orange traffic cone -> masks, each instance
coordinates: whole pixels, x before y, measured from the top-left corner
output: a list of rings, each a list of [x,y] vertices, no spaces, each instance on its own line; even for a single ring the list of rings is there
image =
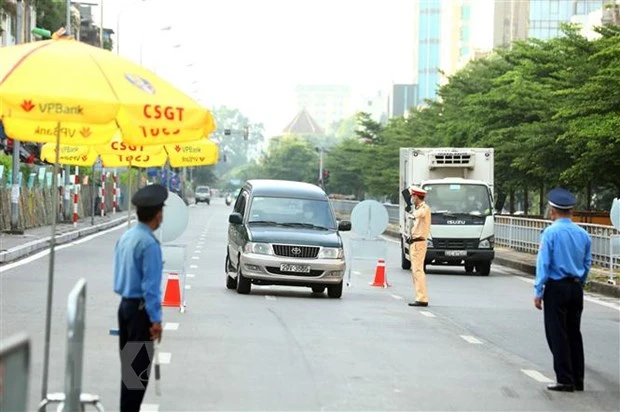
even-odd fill
[[[372,285],[370,286],[383,287],[388,287],[390,286],[385,275],[385,260],[383,259],[379,259],[377,263],[375,274],[374,282],[370,284]]]
[[[168,275],[165,291],[162,303],[162,306],[173,307],[181,307],[181,295],[179,274],[170,272]]]

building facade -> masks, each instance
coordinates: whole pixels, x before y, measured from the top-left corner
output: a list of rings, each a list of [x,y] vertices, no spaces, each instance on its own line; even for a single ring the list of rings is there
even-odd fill
[[[529,19],[528,36],[544,40],[559,36],[561,34],[560,27],[561,23],[570,22],[574,16],[583,15],[587,15],[602,8],[604,2],[600,0],[529,0]]]
[[[324,131],[330,131],[342,120],[352,115],[353,111],[352,91],[349,86],[341,85],[298,85],[295,90],[295,98],[296,106],[298,111],[306,110]]]

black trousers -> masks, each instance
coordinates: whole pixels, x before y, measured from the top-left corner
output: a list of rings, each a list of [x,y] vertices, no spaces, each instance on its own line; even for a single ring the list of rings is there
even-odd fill
[[[121,385],[120,412],[139,412],[149,381],[151,363],[154,351],[154,344],[150,337],[149,330],[151,323],[140,299],[127,299],[123,298],[118,309],[119,344],[121,363],[121,374],[122,380]]]
[[[583,309],[583,290],[578,280],[574,278],[557,281],[550,280],[546,283],[543,297],[544,321],[547,341],[553,356],[554,369],[558,383],[582,386],[584,379],[584,353],[582,337],[580,330],[581,317]]]

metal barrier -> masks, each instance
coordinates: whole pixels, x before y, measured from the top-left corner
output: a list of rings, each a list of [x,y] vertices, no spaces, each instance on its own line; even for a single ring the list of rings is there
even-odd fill
[[[49,403],[59,404],[58,411],[69,412],[84,411],[86,405],[91,405],[97,408],[97,410],[103,412],[104,410],[97,395],[86,394],[82,393],[82,379],[84,348],[85,316],[86,308],[86,280],[80,279],[76,284],[70,293],[68,299],[67,322],[67,349],[66,358],[65,389],[65,393],[53,393],[49,394],[43,399],[39,405],[39,410],[43,411]]]
[[[30,341],[27,335],[22,333],[11,337],[0,343],[0,411],[4,411],[19,412],[27,410],[28,387],[30,366]]]
[[[505,247],[519,251],[534,254],[538,252],[541,231],[549,225],[552,221],[509,216],[496,215],[495,220],[495,241],[496,245]],[[611,258],[611,238],[620,234],[614,227],[594,224],[577,223],[588,232],[592,240],[592,252],[593,264],[620,270],[620,261]],[[344,216],[349,216],[352,210],[360,202],[330,199],[331,203],[335,212]],[[388,211],[390,225],[399,225],[399,205],[384,205]]]

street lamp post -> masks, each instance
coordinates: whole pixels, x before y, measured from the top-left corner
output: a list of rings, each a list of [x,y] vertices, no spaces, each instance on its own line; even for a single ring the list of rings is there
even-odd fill
[[[19,207],[20,183],[18,179],[19,173],[21,144],[19,140],[13,139],[12,173],[11,211],[11,231],[14,233],[20,233],[19,224]],[[23,30],[23,17],[22,0],[18,0],[16,4],[16,33],[15,44],[21,44],[23,40],[22,36]]]

